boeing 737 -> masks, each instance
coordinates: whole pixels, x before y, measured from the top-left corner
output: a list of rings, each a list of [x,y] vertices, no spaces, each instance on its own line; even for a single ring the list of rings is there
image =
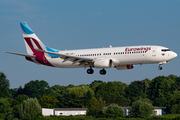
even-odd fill
[[[90,49],[70,50],[66,50],[62,51],[45,46],[31,29],[27,24],[26,22],[21,22],[20,24],[22,31],[23,36],[27,52],[27,54],[22,54],[11,52],[5,52],[8,53],[23,56],[29,61],[33,62],[37,64],[40,64],[53,67],[64,68],[78,68],[82,67],[84,68],[88,67],[87,72],[89,74],[93,74],[94,71],[93,68],[100,68],[100,74],[105,76],[106,72],[105,68],[109,68],[113,67],[119,70],[133,69],[134,65],[141,64],[139,65],[146,64],[151,64],[158,63],[159,65],[158,69],[162,71],[162,69],[161,65],[166,64],[171,60],[177,57],[177,54],[168,48],[160,46],[148,45],[135,46],[117,47],[102,48]]]

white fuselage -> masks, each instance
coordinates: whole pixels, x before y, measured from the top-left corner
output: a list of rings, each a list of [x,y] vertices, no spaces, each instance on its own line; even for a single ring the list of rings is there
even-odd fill
[[[103,59],[111,59],[113,62],[113,66],[122,65],[126,65],[145,64],[150,64],[154,63],[165,64],[169,61],[176,57],[178,55],[174,52],[169,50],[168,48],[160,46],[129,46],[125,47],[117,47],[103,48],[91,49],[87,49],[73,50],[59,51],[59,53],[64,54],[82,57],[92,58]],[[87,67],[85,66],[79,66],[79,64],[78,63],[74,64],[70,61],[63,62],[63,59],[59,58],[55,58],[47,57],[48,60],[53,66],[61,68],[68,68]]]

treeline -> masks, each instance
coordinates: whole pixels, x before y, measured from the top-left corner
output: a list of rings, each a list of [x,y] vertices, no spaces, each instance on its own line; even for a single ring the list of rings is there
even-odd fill
[[[42,108],[88,108],[88,114],[86,115],[92,116],[97,118],[104,117],[108,117],[104,114],[102,114],[102,110],[107,106],[113,105],[118,106],[125,107],[132,106],[135,102],[139,101],[144,102],[144,101],[152,106],[165,107],[167,114],[180,114],[180,77],[174,75],[164,76],[159,76],[151,80],[147,79],[136,81],[132,82],[128,85],[119,81],[109,82],[104,82],[100,80],[96,80],[91,83],[92,84],[74,86],[74,85],[63,86],[59,85],[49,86],[48,82],[41,80],[33,80],[24,85],[24,87],[14,88],[16,89],[10,89],[9,81],[6,77],[4,73],[0,72],[0,118],[6,119],[10,116],[20,119],[19,114],[20,110],[19,110],[22,103],[29,98],[36,98]]]

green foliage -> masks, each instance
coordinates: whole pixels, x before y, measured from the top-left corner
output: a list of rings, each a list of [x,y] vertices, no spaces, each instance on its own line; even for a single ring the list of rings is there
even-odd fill
[[[91,116],[78,115],[76,116],[39,116],[34,120],[97,120],[97,118],[94,118]]]
[[[108,105],[114,103],[116,103],[121,106],[126,106],[128,105],[128,101],[125,97],[125,90],[127,87],[127,85],[121,82],[110,82],[106,83],[103,83],[96,88],[96,97],[99,98],[103,98],[101,99],[105,100]]]
[[[170,110],[171,114],[180,114],[180,108],[179,110],[180,106],[180,102],[179,104],[172,105],[171,109]]]
[[[106,106],[105,100],[104,102],[101,98],[98,100],[97,101],[96,97],[92,97],[92,98],[89,102],[88,114],[87,112],[88,115],[96,116],[96,117],[100,116],[100,115],[102,108]]]
[[[21,94],[16,97],[15,98],[13,101],[12,105],[14,110],[17,111],[19,110],[20,105],[23,101],[28,99],[29,97],[27,95]]]
[[[116,104],[111,104],[105,107],[103,107],[102,112],[107,118],[111,118],[124,117],[124,109]]]
[[[5,98],[2,98],[1,96],[0,101],[0,118],[3,117],[5,117],[11,109],[10,106],[10,105],[9,101]]]
[[[159,120],[163,120],[163,116],[161,115],[152,115],[148,118],[146,119],[149,120],[156,120],[154,119]]]
[[[94,91],[92,92],[95,92],[96,88],[104,82],[100,80],[95,80],[90,84],[90,88]]]
[[[86,107],[90,105],[89,100],[90,102],[90,100],[94,95],[95,94],[91,92],[93,91],[88,90],[88,91],[85,95],[85,101],[84,106],[86,106]]]
[[[31,99],[24,100],[22,104],[21,103],[19,111],[20,115],[20,118],[23,119],[34,119],[39,115],[41,114],[41,106],[39,104],[37,99],[36,98],[32,99],[34,98],[29,98]]]
[[[68,93],[76,96],[77,97],[84,97],[84,96],[88,91],[92,93],[90,94],[95,94],[93,92],[89,87],[89,86],[84,85],[80,85],[80,86],[69,88],[67,88],[66,92],[68,92]]]
[[[74,95],[70,94],[66,92],[64,93],[63,94],[63,95],[58,97],[57,100],[60,101],[57,106],[60,108],[81,108],[83,105],[84,107],[85,99],[84,97],[77,97]]]
[[[144,118],[148,117],[153,113],[154,107],[150,104],[146,102],[144,102],[140,100],[133,102],[130,110],[130,115],[133,117],[139,117]]]
[[[163,120],[180,120],[180,114],[165,114],[167,115],[163,115]]]
[[[153,105],[155,106],[164,107],[162,106],[167,106],[168,103],[166,102],[170,101],[171,97],[170,97],[173,93],[174,89],[175,91],[177,87],[176,82],[176,78],[178,78],[172,75],[170,75],[166,77],[162,76],[157,77],[152,80],[153,81],[149,84],[148,93],[147,91],[148,97],[148,98],[152,100],[153,101],[154,101]]]
[[[152,104],[152,101],[150,99],[146,98],[144,99],[140,98],[139,101],[144,102],[151,104]]]
[[[10,97],[9,91],[10,83],[9,85],[9,81],[10,80],[6,79],[6,75],[4,73],[0,72],[0,97]]]
[[[126,90],[126,93],[127,99],[128,97],[131,101],[130,106],[132,103],[133,102],[141,98],[145,98],[146,95],[144,94],[146,94],[144,90],[145,88],[145,82],[139,81],[134,81],[133,83],[132,81]]]
[[[23,94],[25,93],[24,89],[20,86],[19,87],[17,90],[17,91],[16,95]]]
[[[41,106],[41,107],[46,108],[53,108],[57,107],[57,103],[60,102],[53,96],[42,96],[39,100],[39,102]]]
[[[51,90],[47,82],[43,80],[40,81],[36,80],[34,81],[30,81],[29,83],[25,84],[23,91],[23,93],[29,96],[30,97],[34,98],[38,98],[42,96],[47,95],[51,93]]]
[[[14,99],[17,94],[17,88],[13,89],[9,89],[9,94],[12,95],[12,99],[13,97]]]
[[[104,82],[100,80],[94,80],[90,85],[91,89],[93,87],[97,87],[98,86],[102,83]]]
[[[84,85],[79,85],[81,86],[67,88],[63,93],[62,95],[57,97],[58,101],[62,101],[58,103],[58,107],[65,108],[74,108],[78,107],[76,108],[87,107],[89,105],[89,101],[94,95],[93,91],[88,87],[90,86]]]
[[[180,102],[180,91],[176,91],[178,90],[174,91],[172,95],[168,97],[170,97],[170,99],[167,103],[166,108],[167,106],[167,111],[166,109],[167,113],[175,113],[175,111],[174,111],[178,105]],[[173,108],[174,106],[175,108]]]
[[[57,98],[58,96],[62,96],[63,92],[69,87],[65,86],[55,85],[51,87],[52,95]]]
[[[24,88],[21,87],[13,89],[9,89],[9,80],[7,80],[5,74],[0,72],[0,97],[4,97],[0,99],[0,116],[4,119],[13,119],[20,115],[18,109],[21,103],[29,97],[37,98],[42,106],[42,107],[49,108],[59,107],[62,108],[88,108],[88,115],[96,116],[89,119],[98,119],[97,117],[105,117],[106,115],[102,113],[102,108],[106,106],[114,103],[120,106],[128,106],[133,104],[132,108],[136,108],[135,113],[130,114],[136,117],[142,117],[138,119],[143,119],[148,114],[142,111],[148,111],[148,105],[153,104],[153,106],[166,107],[166,112],[173,114],[179,114],[180,112],[179,107],[180,109],[180,76],[178,77],[174,75],[164,76],[159,76],[153,79],[154,80],[145,79],[141,81],[135,81],[128,85],[124,83],[120,82],[105,82],[98,80],[93,81],[90,85],[81,85],[77,86],[71,85],[65,86],[55,85],[50,88],[46,81],[40,80],[30,81],[29,83],[25,84]],[[171,119],[179,119],[180,116],[176,115],[174,117],[170,116],[163,116],[163,118],[158,116],[150,116],[149,119],[165,119],[169,117]],[[51,117],[47,119],[60,119],[57,117]],[[38,118],[46,119],[46,117],[40,116]],[[72,116],[72,119],[79,119],[77,118]],[[125,119],[127,118],[121,118],[115,119]],[[66,119],[65,117],[61,119]]]

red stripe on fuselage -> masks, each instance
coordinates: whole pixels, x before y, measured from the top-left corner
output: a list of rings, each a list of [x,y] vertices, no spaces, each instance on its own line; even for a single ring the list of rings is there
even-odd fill
[[[36,39],[27,37],[28,38],[24,38],[27,43],[33,52],[33,55],[37,56],[35,58],[37,61],[38,62],[41,64],[54,67],[46,58],[43,52],[42,52],[35,50],[32,44],[30,39],[32,39],[37,46],[38,48],[42,50],[42,48]]]

